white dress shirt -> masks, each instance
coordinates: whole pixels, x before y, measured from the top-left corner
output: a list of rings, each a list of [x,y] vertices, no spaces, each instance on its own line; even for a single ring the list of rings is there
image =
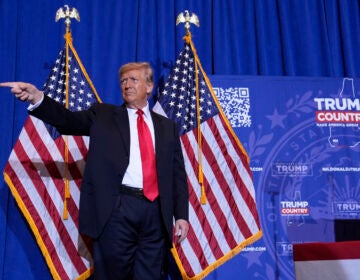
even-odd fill
[[[139,188],[143,189],[143,179],[141,158],[137,127],[137,119],[138,115],[136,109],[127,108],[129,118],[130,130],[130,158],[128,167],[124,175],[123,179],[122,184],[130,187]],[[155,144],[154,128],[149,108],[149,104],[141,110],[144,112],[143,116],[145,121],[149,128],[152,137],[153,145]]]

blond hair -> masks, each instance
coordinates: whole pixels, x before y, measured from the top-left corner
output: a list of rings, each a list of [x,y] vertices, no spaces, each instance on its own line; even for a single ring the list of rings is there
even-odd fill
[[[134,70],[139,70],[143,69],[145,73],[146,79],[147,82],[152,83],[153,83],[153,70],[151,66],[148,62],[130,62],[132,63],[128,63],[121,66],[119,70],[119,78],[120,80],[123,75],[123,74],[129,71]]]

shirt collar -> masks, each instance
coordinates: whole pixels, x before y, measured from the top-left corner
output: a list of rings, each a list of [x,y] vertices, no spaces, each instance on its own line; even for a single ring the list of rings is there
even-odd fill
[[[151,117],[150,112],[149,103],[147,103],[145,107],[141,108],[141,109],[144,113],[145,118],[149,118]],[[137,116],[136,112],[137,112],[138,109],[134,109],[132,108],[126,107],[129,114],[135,115]]]

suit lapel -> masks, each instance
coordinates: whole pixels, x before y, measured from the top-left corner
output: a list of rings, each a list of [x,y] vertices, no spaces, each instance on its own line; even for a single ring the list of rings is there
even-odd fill
[[[161,134],[162,129],[161,126],[161,120],[156,114],[151,111],[150,110],[152,118],[154,127],[155,141],[155,151],[158,151],[162,144],[161,143],[162,139]]]
[[[127,110],[125,105],[124,105],[117,107],[114,112],[114,119],[118,128],[120,132],[120,136],[129,154],[130,152],[130,131],[129,120]],[[156,114],[151,111],[150,110],[152,118],[154,127],[155,139],[155,151],[158,151],[162,144],[162,139],[161,134],[162,136],[161,119]]]
[[[119,130],[121,139],[126,148],[129,156],[130,152],[130,131],[129,120],[127,110],[125,104],[121,106],[117,107],[114,113],[114,119]]]

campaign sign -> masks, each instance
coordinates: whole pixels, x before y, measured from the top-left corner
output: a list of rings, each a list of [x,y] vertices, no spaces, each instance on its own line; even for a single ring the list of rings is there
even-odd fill
[[[331,242],[335,240],[334,231],[334,219],[360,219],[360,79],[342,78],[269,77],[225,76],[211,76],[210,78],[215,94],[236,134],[249,155],[256,193],[257,205],[264,237],[255,243],[245,248],[242,252],[208,275],[206,279],[285,279],[294,279],[293,244],[312,242]]]

